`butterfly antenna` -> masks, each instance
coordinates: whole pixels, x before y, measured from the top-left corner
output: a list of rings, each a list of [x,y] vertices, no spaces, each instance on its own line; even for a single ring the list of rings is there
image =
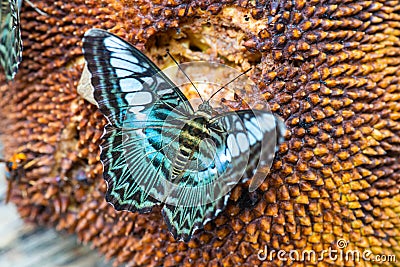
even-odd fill
[[[170,53],[168,49],[167,52],[167,53],[175,63],[181,71],[189,81],[195,89],[199,96],[202,102],[204,102],[203,98],[202,98],[200,93],[199,92],[197,88],[188,76],[184,71],[179,64]]]
[[[211,95],[207,101],[208,102],[219,92],[227,86],[245,74],[251,70],[253,68],[250,68],[248,69],[240,74],[240,75],[237,76],[233,79],[224,85]]]

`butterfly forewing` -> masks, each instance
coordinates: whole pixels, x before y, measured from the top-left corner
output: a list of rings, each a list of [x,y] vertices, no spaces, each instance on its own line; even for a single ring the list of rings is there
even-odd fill
[[[0,24],[0,62],[5,72],[6,77],[9,81],[13,79],[18,69],[18,66],[22,58],[22,42],[20,30],[20,24],[19,13],[20,3],[15,0],[9,0],[7,1],[1,0]]]
[[[169,79],[160,72],[159,68],[137,49],[122,39],[112,34],[102,30],[96,29],[92,29],[85,34],[83,45],[84,55],[88,65],[89,70],[92,75],[92,83],[95,89],[94,96],[99,105],[100,110],[108,119],[112,125],[123,128],[124,123],[130,122],[138,125],[129,125],[133,128],[143,128],[143,123],[149,120],[154,120],[158,118],[149,118],[149,113],[156,104],[168,106],[173,108],[180,105],[188,112],[192,112],[191,107],[187,105],[187,99],[180,91],[173,89],[175,86]],[[164,94],[161,93],[167,89],[172,90],[172,95]],[[126,118],[128,109],[131,111],[128,118]],[[164,102],[162,97],[168,98]]]
[[[95,89],[94,96],[102,112],[111,124],[106,128],[105,141],[102,145],[101,159],[104,165],[104,176],[109,186],[106,199],[118,209],[148,211],[152,205],[159,203],[150,196],[153,195],[162,196],[162,192],[156,192],[159,188],[159,183],[168,162],[164,161],[157,148],[158,140],[151,142],[152,138],[156,138],[155,134],[145,133],[146,128],[149,132],[154,126],[156,130],[167,123],[161,113],[170,113],[175,108],[183,109],[188,114],[192,113],[191,107],[186,105],[187,100],[183,94],[173,89],[174,84],[162,74],[157,75],[160,71],[151,61],[135,48],[118,37],[101,30],[93,29],[85,34],[84,43],[84,53],[87,64],[92,76],[92,83]]]

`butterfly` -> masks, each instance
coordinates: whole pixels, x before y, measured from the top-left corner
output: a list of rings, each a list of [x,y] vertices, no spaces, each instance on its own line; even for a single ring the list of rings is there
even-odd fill
[[[267,150],[267,158],[273,159],[277,144],[283,141],[284,126],[280,119],[268,112],[257,110],[230,111],[217,114],[208,101],[202,101],[196,112],[182,92],[153,62],[137,49],[119,37],[101,29],[91,29],[85,33],[83,40],[83,52],[91,78],[95,99],[101,112],[108,120],[102,139],[100,159],[103,165],[103,177],[107,184],[106,201],[113,205],[116,210],[124,210],[143,213],[150,212],[154,206],[162,206],[161,212],[169,230],[176,240],[189,241],[196,230],[203,228],[206,223],[216,217],[226,206],[232,188],[240,181],[244,181],[257,171],[257,162],[261,157],[263,141]]]
[[[22,42],[20,28],[20,23],[19,12],[22,2],[21,0],[17,1],[9,0],[7,1],[1,0],[0,24],[0,62],[5,72],[6,79],[11,81],[14,77],[18,69],[18,66],[22,59]]]
[[[0,0],[0,24],[0,63],[5,71],[5,75],[7,80],[13,80],[18,70],[18,67],[22,59],[23,42],[21,37],[19,12],[21,8],[22,4],[22,0],[11,0],[3,1],[5,0]],[[43,16],[48,16],[46,13],[38,9],[33,3],[28,0],[24,0],[24,2],[31,6],[38,13]]]

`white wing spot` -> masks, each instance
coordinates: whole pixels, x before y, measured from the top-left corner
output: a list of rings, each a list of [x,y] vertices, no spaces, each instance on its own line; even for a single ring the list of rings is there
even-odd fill
[[[258,128],[259,123],[256,118],[252,117],[250,121],[247,121],[245,122],[246,130],[253,134],[254,134],[255,138],[259,140],[261,140],[263,135],[259,127]]]
[[[124,92],[139,91],[143,89],[141,82],[136,79],[132,78],[124,78],[126,79],[121,79],[119,82],[121,89]]]
[[[240,150],[239,152],[239,148],[237,144],[234,136],[233,135],[229,135],[227,139],[227,146],[231,153],[232,157],[236,157],[239,156]]]
[[[249,141],[250,145],[253,146],[257,141],[253,134],[252,133],[248,133]]]
[[[141,79],[143,82],[143,83],[148,85],[151,86],[153,85],[154,81],[152,77],[141,77]]]
[[[230,121],[228,116],[224,116],[226,117],[223,117],[223,121],[224,120],[226,125],[230,125]]]
[[[118,77],[120,78],[129,76],[133,74],[131,71],[125,69],[121,69],[117,68],[116,70],[115,68],[115,71]]]
[[[124,59],[118,58],[119,57],[114,57],[115,55],[114,56],[115,53],[114,52],[111,56],[110,63],[114,68],[117,68],[126,69],[132,72],[141,73],[145,71],[145,69],[138,64],[134,64],[130,62],[129,61],[130,58],[134,58],[128,55],[124,55]],[[127,60],[125,60],[126,57]]]
[[[243,133],[238,133],[236,137],[238,145],[239,145],[240,150],[242,153],[248,150],[249,148],[249,144],[247,136]]]
[[[128,98],[129,96],[130,101],[128,101],[129,104],[135,106],[145,105],[151,103],[153,99],[152,94],[149,92],[145,91],[143,92],[139,92],[131,93],[127,94],[126,98]]]
[[[126,43],[125,42],[120,40],[120,39],[113,36],[112,36],[104,39],[104,44],[107,49],[112,48],[110,49],[115,49],[119,48],[115,46],[121,46],[120,50],[121,49],[123,49],[127,47]]]
[[[131,93],[129,93],[125,95],[125,99],[128,104],[130,104],[133,98],[133,94]]]
[[[230,162],[231,160],[231,155],[225,154],[220,154],[219,158],[221,163],[224,164],[227,162]]]
[[[139,64],[139,61],[135,56],[131,55],[123,55],[123,59],[130,62],[136,64],[143,65],[145,64]]]
[[[156,93],[160,96],[164,96],[163,95],[172,93],[175,92],[171,89],[165,89],[160,91],[159,91]]]
[[[141,65],[146,68],[150,68],[149,64],[146,62],[141,62]]]
[[[107,48],[107,50],[111,52],[112,53],[120,53],[124,50],[121,50],[121,48],[115,47],[115,43],[114,45],[113,43],[114,46],[108,46],[105,44]]]
[[[235,130],[243,130],[243,125],[240,120],[240,118],[236,121],[235,126]]]

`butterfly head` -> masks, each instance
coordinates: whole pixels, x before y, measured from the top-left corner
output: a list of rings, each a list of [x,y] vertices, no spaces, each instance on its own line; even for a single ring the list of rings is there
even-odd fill
[[[210,105],[208,101],[205,101],[199,105],[198,109],[195,114],[196,115],[202,116],[207,118],[211,118],[214,111],[212,107]]]

